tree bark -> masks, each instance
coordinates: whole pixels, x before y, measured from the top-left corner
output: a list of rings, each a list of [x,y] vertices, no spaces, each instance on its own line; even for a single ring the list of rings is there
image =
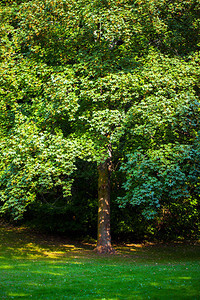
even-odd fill
[[[111,164],[110,159],[108,159],[103,163],[101,163],[98,167],[98,176],[99,174],[98,181],[98,226],[97,247],[97,252],[100,253],[113,253],[115,252],[111,244],[110,223],[110,162]]]

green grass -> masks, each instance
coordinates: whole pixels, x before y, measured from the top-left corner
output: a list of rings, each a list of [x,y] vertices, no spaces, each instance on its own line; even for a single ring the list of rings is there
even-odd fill
[[[135,244],[123,246],[116,246],[118,253],[115,255],[101,256],[92,251],[92,245],[73,243],[64,238],[54,237],[37,234],[25,229],[18,229],[2,226],[0,230],[0,299],[200,299],[200,249],[199,245],[185,245],[181,244],[159,245],[147,245]]]

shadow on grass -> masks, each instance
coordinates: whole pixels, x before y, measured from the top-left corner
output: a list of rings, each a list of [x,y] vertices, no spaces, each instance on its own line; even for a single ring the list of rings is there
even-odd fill
[[[153,261],[160,261],[158,262],[167,261],[182,261],[190,259],[195,260],[200,260],[200,245],[198,242],[192,243],[173,242],[175,243],[170,243],[166,244],[162,243],[157,243],[135,244],[126,244],[122,246],[117,245],[116,248],[120,254],[128,257],[132,256],[136,259],[146,260],[150,262]]]
[[[76,242],[54,236],[40,234],[23,227],[19,228],[4,226],[0,228],[0,257],[15,258],[15,259],[20,258],[38,259],[41,258],[53,258],[53,259],[65,257],[67,255],[84,254],[84,251],[88,251],[92,249],[92,245],[86,245]]]
[[[110,259],[110,255],[98,255],[92,250],[96,247],[94,243],[72,241],[68,238],[38,233],[24,227],[16,227],[1,225],[0,230],[0,257],[20,259],[20,258],[35,259],[47,258],[58,259],[74,257],[74,258],[83,257],[95,257],[101,259]],[[200,260],[200,244],[196,242],[195,244],[185,244],[176,242],[178,243],[163,244],[145,243],[147,244],[136,243],[120,245],[114,245],[117,255],[112,256],[112,260],[120,257],[124,260],[131,260],[139,262],[145,261],[150,263],[155,261],[159,262],[166,261],[182,261],[190,259],[195,260]]]

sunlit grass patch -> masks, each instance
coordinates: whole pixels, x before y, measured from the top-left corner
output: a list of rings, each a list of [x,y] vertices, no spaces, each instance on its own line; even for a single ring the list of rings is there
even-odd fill
[[[6,231],[6,228],[1,228],[0,233],[0,299],[199,299],[200,293],[200,259],[199,246],[178,244],[164,245],[151,245],[140,244],[116,245],[118,255],[98,255],[89,247],[63,239],[35,234],[25,230],[12,230]]]

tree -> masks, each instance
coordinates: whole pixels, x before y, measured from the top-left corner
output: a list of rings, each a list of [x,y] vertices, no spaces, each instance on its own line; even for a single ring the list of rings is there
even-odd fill
[[[2,20],[1,35],[2,43],[1,68],[2,72],[1,85],[1,150],[4,154],[0,164],[0,184],[2,212],[7,211],[17,219],[21,216],[29,203],[47,195],[55,196],[58,190],[66,200],[70,198],[70,192],[78,159],[96,162],[99,176],[99,213],[98,220],[99,228],[97,248],[98,252],[112,252],[109,221],[110,177],[113,155],[123,160],[127,153],[138,154],[138,146],[145,153],[166,149],[172,144],[170,149],[174,149],[174,140],[182,147],[188,136],[191,147],[196,139],[198,129],[198,103],[199,91],[198,76],[199,48],[198,5],[197,1],[178,1],[170,2],[143,0],[139,1],[93,1],[34,0],[2,3]],[[133,188],[126,184],[128,200]],[[187,35],[188,29],[192,35]]]

